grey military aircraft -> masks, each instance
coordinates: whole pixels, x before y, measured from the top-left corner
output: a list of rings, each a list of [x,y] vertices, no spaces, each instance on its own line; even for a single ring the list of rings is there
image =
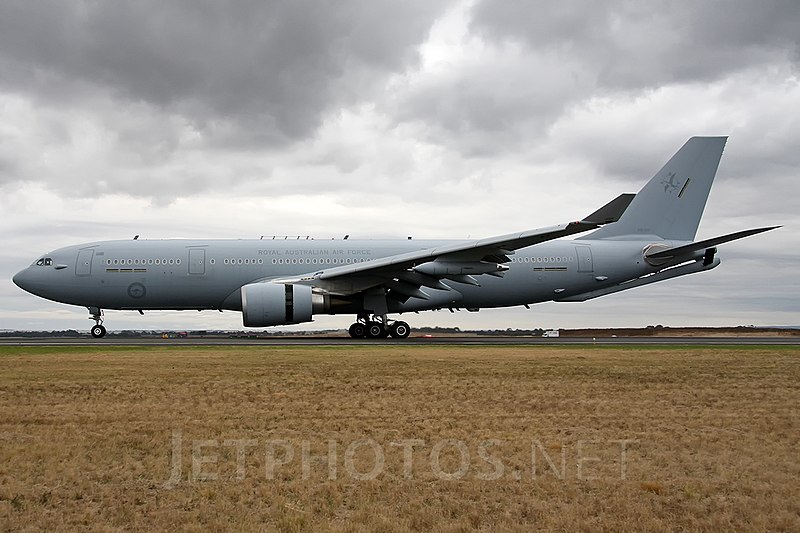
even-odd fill
[[[692,137],[636,195],[625,193],[591,214],[574,222],[476,240],[317,240],[313,239],[195,240],[115,240],[68,246],[43,255],[12,279],[22,289],[49,300],[87,307],[95,326],[90,329],[94,337],[104,337],[103,309],[130,310],[240,310],[246,327],[263,327],[310,322],[316,314],[351,314],[357,317],[348,332],[355,338],[408,337],[411,328],[405,321],[388,319],[393,314],[448,308],[469,310],[524,305],[546,301],[578,302],[685,275],[710,270],[718,266],[717,245],[779,227],[762,227],[693,242],[727,137]],[[561,238],[587,232],[592,232],[569,241]]]

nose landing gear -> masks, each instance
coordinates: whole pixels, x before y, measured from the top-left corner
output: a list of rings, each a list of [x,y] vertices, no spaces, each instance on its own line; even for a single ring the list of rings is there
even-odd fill
[[[102,316],[102,310],[97,307],[89,307],[88,309],[91,316],[88,318],[95,321],[95,325],[91,328],[90,332],[93,338],[101,338],[105,336],[107,332],[106,328],[102,324],[103,321]]]
[[[105,336],[106,334],[106,329],[102,324],[98,324],[94,326],[93,326],[90,331],[92,336],[95,338],[101,338]]]

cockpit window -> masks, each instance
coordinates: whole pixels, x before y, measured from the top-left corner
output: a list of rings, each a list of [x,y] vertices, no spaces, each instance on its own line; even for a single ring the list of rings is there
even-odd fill
[[[43,266],[44,264],[44,258],[40,258],[35,264],[37,265],[35,266]]]
[[[52,258],[47,257],[45,258],[41,258],[35,262],[36,266],[52,266]]]

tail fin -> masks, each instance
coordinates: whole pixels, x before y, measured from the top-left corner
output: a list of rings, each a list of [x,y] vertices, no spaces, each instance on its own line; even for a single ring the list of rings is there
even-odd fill
[[[605,226],[581,239],[587,240],[627,238],[641,236],[656,236],[666,240],[692,241],[695,237],[708,195],[720,161],[727,137],[692,137],[639,192],[618,222]]]

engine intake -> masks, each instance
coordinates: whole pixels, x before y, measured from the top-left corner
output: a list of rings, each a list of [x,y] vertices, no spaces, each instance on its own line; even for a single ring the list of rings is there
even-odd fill
[[[301,323],[311,321],[313,313],[325,312],[328,305],[326,295],[313,293],[312,288],[302,285],[288,285],[267,282],[244,285],[241,289],[241,296],[244,327],[262,327]]]

